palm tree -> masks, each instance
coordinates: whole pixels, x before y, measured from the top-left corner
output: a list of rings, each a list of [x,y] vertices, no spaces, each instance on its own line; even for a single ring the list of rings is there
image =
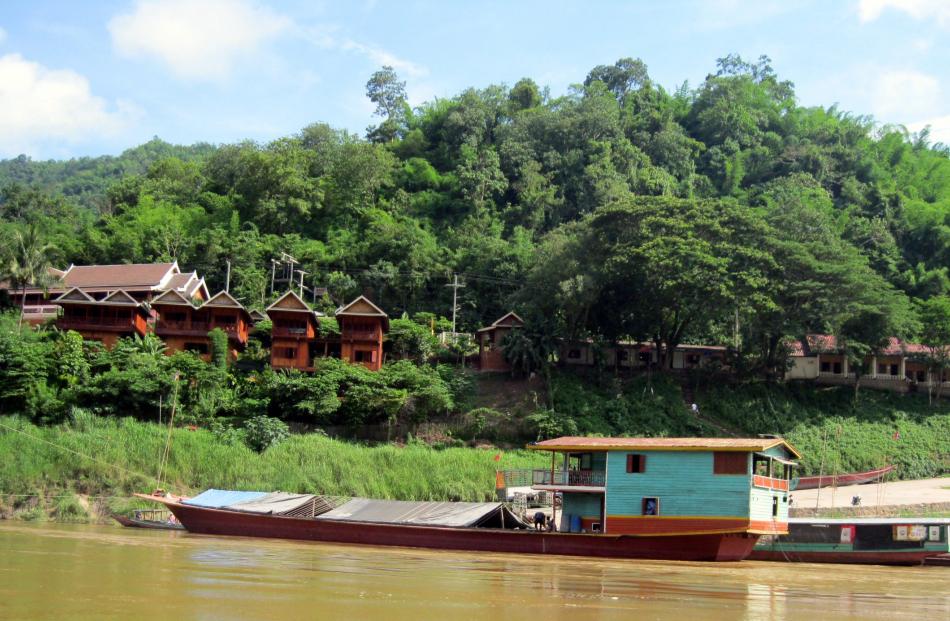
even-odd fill
[[[8,259],[5,271],[10,287],[21,292],[21,313],[18,325],[22,326],[25,303],[25,289],[30,286],[42,287],[45,291],[54,282],[49,270],[51,266],[48,256],[53,246],[42,240],[37,231],[35,225],[31,225],[24,231],[18,230],[15,234],[12,252]]]

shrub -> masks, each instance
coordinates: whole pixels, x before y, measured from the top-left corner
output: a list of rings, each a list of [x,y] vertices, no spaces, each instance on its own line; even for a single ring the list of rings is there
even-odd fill
[[[262,452],[270,447],[279,443],[289,436],[289,429],[286,423],[278,419],[267,416],[258,416],[245,421],[245,441],[247,445],[255,451]]]

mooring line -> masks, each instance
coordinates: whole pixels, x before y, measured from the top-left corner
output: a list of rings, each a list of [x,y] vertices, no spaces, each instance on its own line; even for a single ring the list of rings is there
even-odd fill
[[[154,480],[154,477],[95,458],[70,448],[66,447],[45,439],[28,433],[20,429],[8,425],[0,421],[0,427],[10,430],[30,438],[47,444],[61,450],[66,451],[99,464],[109,467],[149,480]]]

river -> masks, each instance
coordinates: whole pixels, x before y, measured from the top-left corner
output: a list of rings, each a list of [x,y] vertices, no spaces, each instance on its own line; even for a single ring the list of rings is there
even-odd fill
[[[937,567],[898,568],[766,563],[686,563],[597,560],[379,548],[203,536],[98,525],[73,525],[0,522],[0,619],[135,619],[215,620],[240,619],[383,619],[387,621],[441,619],[519,619],[526,621],[605,619],[767,620],[776,619],[950,619],[950,569]]]

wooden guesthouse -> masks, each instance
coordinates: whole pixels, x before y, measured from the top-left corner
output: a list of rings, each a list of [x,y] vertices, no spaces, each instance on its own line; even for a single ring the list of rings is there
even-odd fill
[[[143,304],[124,291],[118,289],[99,300],[78,288],[73,288],[55,299],[54,304],[62,309],[56,320],[57,327],[62,330],[73,330],[82,334],[84,339],[101,342],[106,348],[111,348],[120,337],[145,336],[148,326],[148,312]]]
[[[335,314],[340,330],[340,355],[342,359],[352,363],[364,365],[368,369],[375,371],[381,368],[383,360],[383,339],[389,328],[389,319],[386,313],[363,295],[338,309]]]
[[[210,354],[211,345],[208,333],[215,328],[220,328],[227,334],[229,343],[228,359],[233,362],[241,350],[246,347],[251,319],[249,313],[235,298],[225,291],[221,291],[198,307],[175,290],[169,290],[154,299],[151,305],[157,316],[155,323],[155,332],[166,344],[168,353],[186,350],[193,351],[207,361]]]
[[[276,369],[287,368],[308,371],[313,370],[313,361],[315,353],[314,342],[319,330],[318,313],[314,311],[293,291],[288,291],[265,310],[272,323],[271,338],[271,366]]]
[[[481,371],[510,371],[511,367],[504,357],[502,346],[504,339],[512,330],[519,329],[524,326],[524,322],[515,312],[509,312],[488,326],[477,330],[477,338],[479,349],[479,359]]]

